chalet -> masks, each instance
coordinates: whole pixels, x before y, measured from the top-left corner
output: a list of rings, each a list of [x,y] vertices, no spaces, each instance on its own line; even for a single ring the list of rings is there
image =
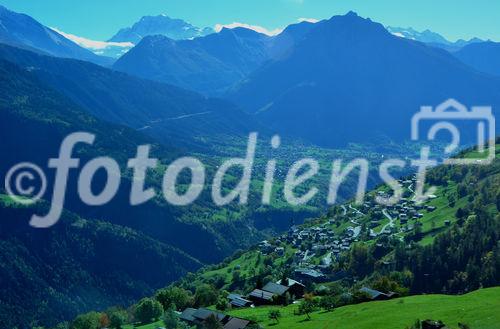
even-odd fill
[[[183,321],[189,323],[194,324],[196,320],[195,316],[194,318],[194,313],[198,310],[196,309],[190,308],[186,308],[181,314],[179,318]]]
[[[236,294],[229,294],[228,296],[229,304],[236,308],[245,307],[250,307],[254,304],[251,301],[244,298],[243,297],[243,296]]]
[[[255,324],[251,321],[247,320],[230,316],[217,312],[206,309],[198,309],[188,308],[182,312],[180,316],[180,320],[186,323],[191,326],[203,327],[208,319],[212,317],[216,319],[220,324],[223,329],[245,329]]]
[[[285,302],[287,293],[290,293],[290,297],[292,294],[290,291],[290,287],[277,283],[269,282],[261,289],[256,289],[250,294],[249,299],[253,300],[257,304],[261,304],[266,305],[270,303],[275,304],[281,304]]]
[[[226,315],[206,309],[199,309],[187,308],[182,312],[179,319],[191,325],[203,325],[208,318],[212,316],[216,318],[219,322],[223,322],[227,317]]]
[[[230,318],[227,322],[223,327],[223,329],[244,329],[250,327],[251,323],[251,321],[238,318]]]
[[[280,296],[284,296],[289,289],[289,287],[281,285],[282,284],[277,283],[269,282],[261,289],[263,290],[272,293],[273,295]]]
[[[289,278],[287,278],[277,282],[277,283],[283,286],[289,287],[288,288],[288,292],[289,292],[291,296],[295,297],[297,299],[302,298],[305,292],[305,285],[299,282]]]
[[[386,300],[397,297],[398,296],[397,294],[393,292],[385,293],[366,287],[360,288],[360,292],[365,293],[368,297],[369,299],[374,301],[381,300]]]
[[[274,294],[270,292],[259,289],[255,289],[249,294],[248,299],[253,302],[256,306],[268,305],[272,305],[276,303],[276,298]]]
[[[223,322],[228,316],[224,314],[210,310],[202,308],[197,310],[193,313],[193,317],[198,320],[202,323],[212,316],[216,318],[218,321]]]

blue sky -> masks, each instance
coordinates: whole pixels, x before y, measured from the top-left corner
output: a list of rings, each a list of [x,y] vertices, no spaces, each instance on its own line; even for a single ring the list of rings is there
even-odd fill
[[[132,24],[144,15],[166,14],[172,17],[181,18],[201,27],[238,22],[262,26],[270,30],[281,28],[302,18],[324,19],[353,10],[363,17],[369,17],[385,25],[405,27],[410,26],[418,30],[430,29],[443,35],[451,40],[475,37],[500,41],[500,1],[492,0],[413,0],[409,1],[383,0],[374,1],[370,0],[82,0],[0,0],[1,4],[12,10],[28,14],[48,26],[57,28],[65,32],[96,40],[104,40],[109,38],[121,28]]]

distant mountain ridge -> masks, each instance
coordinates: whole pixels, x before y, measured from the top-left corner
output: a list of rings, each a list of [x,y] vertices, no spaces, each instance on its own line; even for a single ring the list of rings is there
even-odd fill
[[[462,61],[481,72],[498,76],[500,76],[500,43],[490,41],[488,42],[480,42],[467,45],[460,50],[454,53],[455,56]]]
[[[27,15],[14,12],[0,5],[0,43],[4,43],[37,51],[54,56],[67,58],[71,58],[89,61],[102,65],[106,65],[111,64],[112,59],[106,57],[98,56],[90,51],[79,46],[72,41],[66,38],[52,29],[41,24],[34,19]]]
[[[322,146],[344,145],[351,142],[365,142],[381,134],[396,140],[409,139],[411,117],[423,105],[436,105],[453,96],[468,104],[491,104],[497,109],[500,105],[500,96],[498,92],[500,80],[487,77],[476,72],[460,62],[447,52],[424,44],[392,35],[382,25],[360,17],[352,12],[344,16],[335,16],[329,20],[318,23],[305,36],[286,59],[268,62],[248,77],[229,92],[228,98],[252,113],[264,123],[284,134],[294,134]]]
[[[227,101],[207,98],[194,92],[157,82],[144,80],[89,63],[40,55],[29,51],[0,44],[0,59],[7,60],[32,71],[38,78],[63,94],[93,115],[103,120],[131,127],[155,138],[166,145],[175,145],[179,148],[186,148],[192,151],[210,148],[210,138],[218,138],[215,136],[239,136],[246,138],[249,132],[263,129],[251,117]]]
[[[391,27],[386,27],[388,31],[397,36],[403,37],[409,39],[426,43],[435,43],[450,44],[451,42],[446,39],[441,35],[437,33],[427,30],[419,32],[414,29],[410,27],[409,28]]]
[[[268,59],[268,43],[271,38],[267,36],[245,28],[224,29],[218,33],[191,40],[175,40],[159,35],[146,37],[134,48],[120,58],[114,65],[114,69],[144,78],[168,83],[207,94],[217,95],[236,82],[245,77]]]
[[[152,16],[145,16],[143,17],[131,27],[123,28],[107,41],[114,42],[131,42],[135,44],[139,43],[144,37],[155,35],[162,35],[175,40],[189,39],[207,35],[215,32],[211,27],[199,28],[181,19],[171,18],[163,14],[162,15]]]
[[[189,40],[173,40],[163,36],[152,36],[144,38],[138,45],[122,57],[112,67],[117,70],[148,79],[169,83],[210,95],[222,95],[229,88],[268,61],[282,59],[288,56],[297,44],[316,24],[308,22],[301,22],[287,27],[282,33],[273,37],[245,28],[239,27],[231,29],[223,28],[220,32]]]
[[[428,30],[428,29],[421,32],[417,31],[411,27],[405,28],[388,26],[387,30],[394,35],[400,37],[421,42],[441,48],[450,51],[457,51],[463,47],[474,43],[485,42],[478,38],[471,38],[470,40],[466,40],[460,39],[454,42],[449,41],[444,37],[438,33]]]

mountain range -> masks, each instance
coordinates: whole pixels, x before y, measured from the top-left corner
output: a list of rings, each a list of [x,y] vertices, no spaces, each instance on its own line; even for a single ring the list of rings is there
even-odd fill
[[[246,28],[224,28],[218,33],[191,40],[184,40],[176,41],[163,36],[154,36],[145,38],[134,48],[118,60],[112,68],[145,78],[177,85],[206,94],[220,96],[236,83],[242,80],[266,62],[272,60],[277,60],[287,57],[302,37],[314,27],[314,23],[302,22],[288,26],[281,34],[271,37]]]
[[[90,39],[61,31],[57,29],[52,28],[58,33],[77,44],[83,48],[87,49],[100,56],[105,56],[113,59],[117,59],[132,48],[145,37],[156,35],[162,35],[175,40],[190,39],[215,33],[213,29],[208,27],[202,29],[194,26],[184,20],[171,18],[165,15],[159,15],[155,16],[144,16],[131,27],[123,28],[107,41],[99,41]]]
[[[220,32],[203,38],[176,41],[164,36],[152,36],[144,38],[139,44],[124,55],[114,64],[113,69],[125,72],[145,78],[173,84],[189,89],[208,94],[220,94],[227,88],[243,78],[258,67],[268,58],[267,49],[267,44],[269,37],[251,30],[242,28],[224,29]]]
[[[459,57],[434,46],[439,42],[444,45],[445,39],[429,31],[423,39],[426,43],[395,35],[379,24],[351,13],[313,24],[305,22],[290,26],[277,36],[271,37],[241,28],[223,30],[219,33],[192,40],[176,41],[160,36],[146,38],[114,64],[115,69],[148,79],[171,83],[206,94],[222,96],[237,104],[263,124],[282,134],[295,136],[326,147],[334,147],[355,141],[364,142],[384,136],[399,141],[410,138],[410,118],[422,105],[439,103],[453,96],[468,104],[491,103],[495,109],[500,102],[496,89],[499,82],[496,78],[483,76]],[[482,92],[472,92],[468,86],[472,86]]]
[[[125,125],[154,137],[162,143],[194,151],[210,148],[211,139],[230,135],[246,138],[249,132],[258,130],[263,131],[261,126],[248,115],[227,101],[207,98],[199,94],[170,85],[142,79],[86,62],[41,55],[21,49],[0,44],[0,58],[14,63],[29,70],[47,85],[63,94],[91,114],[105,121]]]
[[[467,40],[460,39],[454,42],[449,41],[444,37],[438,33],[428,30],[428,29],[421,32],[417,31],[410,27],[407,28],[393,27],[388,26],[387,30],[393,34],[400,37],[422,42],[437,47],[450,51],[457,51],[466,46],[470,44],[485,42],[478,38],[474,38]]]
[[[381,134],[400,141],[409,138],[411,118],[422,105],[437,104],[453,96],[467,104],[491,104],[494,109],[500,106],[499,79],[482,75],[467,66],[445,51],[422,43],[392,35],[382,25],[350,13],[345,16],[335,16],[329,20],[318,23],[296,46],[288,58],[268,62],[234,87],[226,96],[236,102],[247,111],[254,114],[260,121],[283,134],[294,134],[317,144],[330,147],[355,141],[366,142]]]
[[[477,43],[467,45],[455,53],[453,54],[463,62],[480,71],[489,74],[500,76],[500,43],[491,41],[487,42]]]
[[[0,42],[40,52],[49,55],[66,58],[73,58],[92,62],[103,65],[107,65],[111,63],[112,59],[96,55],[90,51],[79,46],[52,29],[41,24],[29,16],[24,14],[15,13],[0,5]]]
[[[110,42],[131,42],[135,44],[139,43],[145,36],[162,35],[174,40],[189,39],[208,35],[216,32],[211,28],[207,27],[203,28],[196,27],[189,23],[181,19],[170,18],[166,15],[163,14],[155,16],[144,16],[130,27],[124,28],[117,32],[113,37],[108,40]]]
[[[407,28],[393,27],[388,26],[387,29],[389,32],[397,36],[425,43],[442,44],[451,44],[451,42],[446,39],[441,35],[433,31],[427,30],[420,32],[410,27]]]

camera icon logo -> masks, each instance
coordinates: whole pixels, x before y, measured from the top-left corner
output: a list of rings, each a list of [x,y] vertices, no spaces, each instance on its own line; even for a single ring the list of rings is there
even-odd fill
[[[466,165],[479,164],[485,165],[491,164],[495,157],[495,119],[492,113],[492,108],[487,106],[473,106],[470,110],[464,105],[454,99],[450,99],[434,108],[431,106],[422,106],[420,111],[413,116],[411,130],[411,139],[415,141],[419,139],[419,130],[423,121],[427,121],[435,122],[428,131],[426,139],[431,141],[435,139],[438,132],[442,130],[446,130],[450,133],[452,138],[451,142],[444,150],[446,155],[453,155],[453,152],[458,150],[460,143],[461,136],[460,131],[455,123],[462,122],[476,123],[476,134],[477,153],[474,153],[474,157],[464,158],[449,158],[444,160],[444,164]]]

